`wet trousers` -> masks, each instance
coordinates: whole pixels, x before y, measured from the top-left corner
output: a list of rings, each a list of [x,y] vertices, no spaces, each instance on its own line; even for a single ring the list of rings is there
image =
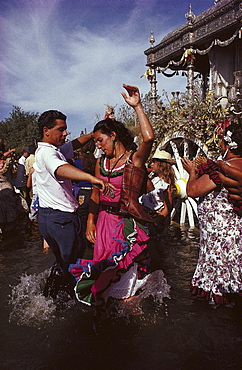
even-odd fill
[[[68,274],[68,270],[69,264],[75,262],[78,254],[77,252],[78,248],[78,232],[79,226],[78,217],[76,213],[65,212],[48,208],[41,208],[40,206],[39,211],[38,220],[39,228],[40,232],[45,240],[46,240],[55,256],[57,264],[61,267],[63,275],[64,282]]]

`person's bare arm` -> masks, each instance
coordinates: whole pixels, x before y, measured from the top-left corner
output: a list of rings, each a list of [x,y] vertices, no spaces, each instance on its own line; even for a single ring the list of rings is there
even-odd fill
[[[86,236],[87,238],[91,243],[95,244],[96,240],[96,229],[95,220],[97,212],[98,212],[100,200],[100,194],[97,188],[94,187],[92,191],[92,192],[89,203],[89,210],[87,222],[86,232]],[[98,159],[96,163],[95,174],[96,178],[100,176],[100,159]]]
[[[32,166],[29,171],[29,173],[26,184],[27,187],[30,188],[32,187],[32,175],[34,171],[34,169]]]
[[[186,191],[188,196],[193,197],[193,198],[200,197],[209,193],[216,188],[216,184],[210,179],[209,175],[205,174],[198,178],[197,177],[197,172],[195,160],[191,161],[185,158],[182,158],[182,162],[183,166],[187,171],[189,174],[189,178],[187,184]]]
[[[237,200],[242,200],[242,170],[239,168],[232,167],[227,164],[223,161],[218,161],[220,168],[221,172],[219,173],[219,177],[225,187],[228,191],[230,195],[231,198]]]
[[[5,158],[7,158],[12,155],[12,154],[16,152],[16,149],[10,149],[10,148],[5,152],[3,154]]]
[[[139,147],[139,148],[134,154],[133,158],[135,166],[142,167],[149,157],[152,146],[154,139],[154,133],[151,125],[149,120],[147,116],[143,110],[140,100],[140,95],[138,87],[123,84],[123,86],[129,94],[128,96],[123,92],[121,93],[125,101],[132,107],[133,107],[137,115],[140,126],[142,138],[142,142]]]
[[[134,161],[135,165],[142,166],[144,165],[149,157],[152,147],[154,139],[154,135],[152,127],[148,118],[144,112],[141,105],[138,105],[135,109],[136,114],[137,112],[138,119],[140,123],[141,134],[143,139],[138,149],[134,154]]]
[[[160,211],[158,211],[158,214],[165,217],[169,216],[172,209],[172,193],[170,187],[168,189],[163,192],[164,202],[164,208]]]
[[[90,174],[78,169],[78,168],[69,164],[64,164],[60,166],[59,166],[55,172],[56,175],[60,177],[69,179],[74,180],[82,180],[87,181],[91,183],[95,186],[100,187],[101,191],[105,194],[109,194],[108,193],[110,189],[111,188],[115,189],[115,187],[106,181],[99,178],[95,177]]]
[[[78,149],[83,145],[93,138],[93,134],[91,131],[91,133],[84,135],[81,136],[73,140],[72,141],[73,150],[77,150]]]

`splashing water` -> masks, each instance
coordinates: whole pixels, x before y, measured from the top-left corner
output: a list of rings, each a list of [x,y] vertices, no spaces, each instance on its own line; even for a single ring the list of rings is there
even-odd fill
[[[143,289],[137,297],[140,300],[148,297],[151,296],[154,298],[157,303],[162,303],[164,298],[170,298],[169,291],[170,293],[170,285],[167,284],[167,281],[162,270],[156,270],[150,274]]]
[[[57,315],[57,311],[63,311],[76,303],[73,299],[67,302],[60,295],[54,300],[50,297],[44,297],[43,292],[46,280],[50,273],[49,268],[42,273],[30,275],[25,274],[20,277],[20,283],[16,286],[12,287],[12,292],[10,296],[10,302],[12,309],[9,319],[9,322],[19,325],[33,326],[38,327],[46,323],[53,322]],[[131,315],[139,316],[144,314],[141,307],[141,303],[146,299],[144,298],[152,297],[157,310],[161,308],[164,298],[170,298],[169,291],[170,291],[170,287],[167,283],[162,270],[157,270],[150,274],[145,284],[140,290],[138,295],[134,297],[129,301],[115,300],[108,306],[105,314],[105,318],[113,319],[122,317],[129,319]]]
[[[10,297],[10,303],[13,308],[10,314],[9,321],[18,325],[37,326],[44,323],[49,322],[54,318],[54,314],[57,308],[53,301],[53,299],[44,297],[43,293],[43,289],[50,271],[48,269],[43,272],[37,275],[22,275],[20,279],[20,283],[16,286],[12,288],[12,293]]]
[[[142,302],[147,298],[152,298],[155,306],[155,316],[162,306],[166,307],[167,306],[164,302],[164,298],[170,299],[170,285],[167,284],[167,281],[162,270],[156,270],[150,274],[144,286],[139,290],[138,294],[130,299],[126,300],[111,300],[110,304],[109,304],[105,314],[105,318],[122,318],[126,319],[128,324],[130,316],[140,316],[144,314],[142,307]],[[165,309],[165,315],[168,315]]]

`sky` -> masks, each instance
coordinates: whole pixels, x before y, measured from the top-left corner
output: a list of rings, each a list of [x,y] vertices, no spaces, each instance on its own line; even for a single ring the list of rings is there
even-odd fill
[[[147,69],[145,51],[150,47],[149,38],[152,30],[157,44],[170,32],[187,22],[185,16],[191,3],[193,13],[197,15],[214,5],[214,0],[56,0],[0,0],[0,33],[1,37],[0,54],[0,121],[8,118],[14,106],[18,106],[26,112],[41,112],[51,109],[57,109],[67,115],[67,122],[71,140],[77,137],[82,130],[91,131],[99,116],[101,120],[105,114],[106,104],[116,106],[116,111],[124,102],[121,92],[123,83],[138,86],[143,96],[150,91],[150,84],[145,77],[140,78]],[[159,73],[157,77],[158,82],[157,87],[159,94],[163,89],[169,93],[173,91],[185,91],[185,77],[168,78]]]

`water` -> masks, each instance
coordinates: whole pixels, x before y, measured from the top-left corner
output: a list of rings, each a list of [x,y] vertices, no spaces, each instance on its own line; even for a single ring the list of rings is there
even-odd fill
[[[132,369],[170,370],[211,369],[240,369],[242,361],[242,330],[241,305],[232,309],[228,308],[219,308],[215,310],[205,302],[194,301],[189,291],[189,284],[197,261],[198,249],[198,235],[172,226],[167,237],[162,239],[162,243],[155,243],[159,248],[154,262],[161,265],[170,286],[170,298],[157,300],[152,296],[137,302],[140,308],[140,314],[130,315],[122,305],[111,307],[109,317],[102,321],[100,325],[95,325],[90,308],[74,301],[62,302],[54,302],[50,299],[45,299],[40,293],[54,259],[51,254],[43,254],[41,240],[37,230],[32,237],[27,240],[24,247],[8,246],[0,249],[0,286],[1,310],[0,369],[52,370],[77,369],[113,369],[117,370]],[[151,283],[150,291],[155,290]]]

